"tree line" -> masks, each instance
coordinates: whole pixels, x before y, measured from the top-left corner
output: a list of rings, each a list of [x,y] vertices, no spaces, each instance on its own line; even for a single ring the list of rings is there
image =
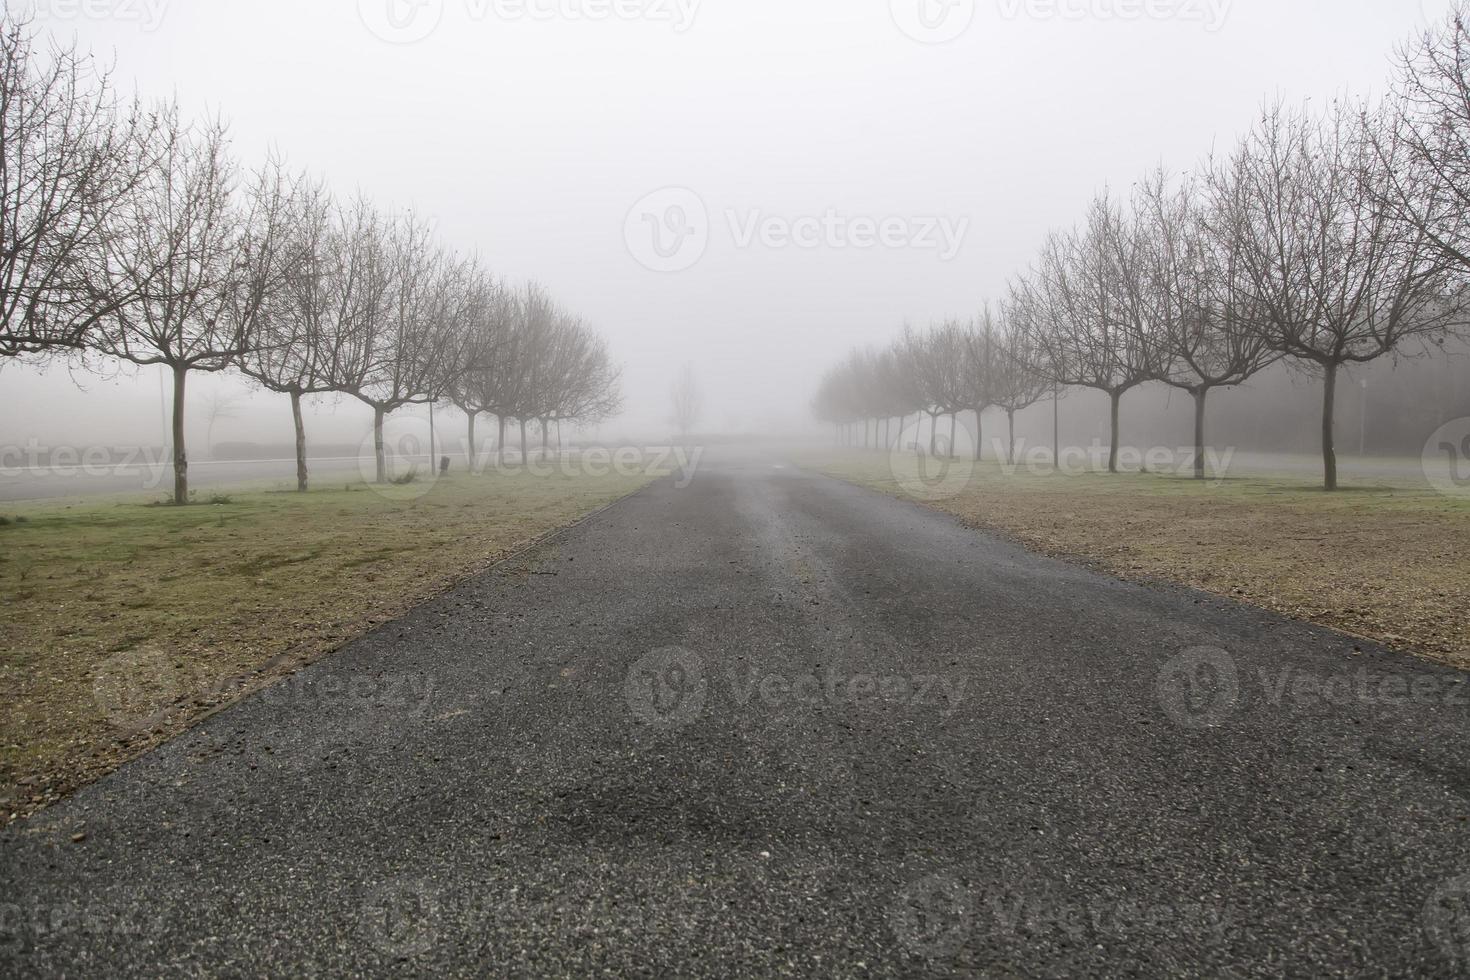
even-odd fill
[[[921,333],[908,328],[886,349],[854,351],[823,378],[814,403],[815,415],[842,428],[860,424],[892,446],[890,420],[930,416],[930,453],[936,451],[939,418],[970,411],[1002,408],[1014,420],[1015,412],[1069,388],[1091,388],[1109,396],[1111,436],[1108,470],[1117,472],[1120,402],[1127,393],[1146,383],[1161,383],[1188,393],[1193,401],[1196,478],[1205,478],[1206,408],[1210,392],[1243,384],[1274,362],[1285,361],[1322,381],[1321,446],[1325,489],[1338,488],[1333,421],[1339,375],[1345,368],[1387,356],[1411,356],[1435,350],[1468,326],[1470,267],[1470,7],[1463,5],[1399,50],[1393,91],[1376,103],[1339,97],[1322,109],[1268,102],[1250,130],[1229,151],[1212,153],[1192,170],[1174,175],[1160,167],[1135,184],[1127,196],[1101,191],[1076,226],[1049,234],[1037,257],[1009,282],[1005,297],[976,319],[948,321]]]
[[[620,410],[620,377],[603,339],[537,284],[516,285],[490,274],[475,256],[457,253],[437,241],[431,224],[409,210],[383,210],[359,195],[342,201],[319,179],[290,171],[277,157],[247,174],[232,156],[226,126],[217,119],[185,120],[176,104],[120,100],[108,71],[75,46],[45,45],[28,23],[5,13],[0,21],[0,168],[0,357],[95,356],[165,368],[173,378],[172,443],[175,505],[188,503],[188,463],[184,435],[185,391],[191,373],[233,370],[290,400],[295,431],[298,490],[308,489],[303,398],[329,394],[349,395],[373,410],[376,480],[387,481],[384,419],[403,406],[449,401],[467,414],[472,453],[476,417],[494,416],[503,455],[507,422],[518,422],[524,459],[527,423],[539,423],[544,447],[548,425],[598,422]]]

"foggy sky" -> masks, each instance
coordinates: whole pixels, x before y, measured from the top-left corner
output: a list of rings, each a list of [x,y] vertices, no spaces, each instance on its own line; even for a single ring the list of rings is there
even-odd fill
[[[38,21],[114,57],[118,78],[147,97],[176,94],[188,110],[221,112],[230,120],[238,158],[253,167],[272,145],[345,195],[359,189],[380,204],[408,206],[435,220],[446,244],[479,253],[492,271],[513,279],[537,278],[605,335],[624,369],[628,411],[602,434],[656,440],[670,433],[669,387],[681,363],[692,362],[705,390],[704,431],[811,427],[808,405],[818,374],[852,344],[886,343],[902,325],[973,313],[1032,257],[1049,228],[1073,223],[1103,183],[1121,190],[1159,161],[1179,170],[1244,130],[1267,94],[1301,98],[1384,89],[1393,46],[1448,4],[1415,0],[1148,0],[1151,9],[1178,11],[1168,19],[1123,18],[1112,0],[979,0],[968,29],[943,45],[913,39],[912,0],[604,0],[601,6],[648,16],[590,18],[568,0],[428,0],[405,24],[408,38],[440,20],[424,39],[396,44],[380,39],[390,0],[44,0]],[[78,391],[68,372],[0,368],[0,441],[159,441],[160,395],[155,373],[131,370]],[[708,247],[691,267],[673,273],[646,269],[626,234],[644,227],[633,205],[666,187],[692,190],[707,213]],[[890,218],[965,230],[958,252],[850,242]],[[224,421],[216,438],[290,440],[285,397],[258,395],[248,417]],[[368,416],[345,398],[310,422],[313,440],[357,438]],[[760,231],[766,217],[815,235],[815,248],[779,244],[783,225]]]

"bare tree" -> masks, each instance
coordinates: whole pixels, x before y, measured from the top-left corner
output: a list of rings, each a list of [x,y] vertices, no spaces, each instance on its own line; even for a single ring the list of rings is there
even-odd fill
[[[1194,478],[1206,478],[1205,412],[1207,397],[1213,389],[1241,385],[1280,356],[1266,343],[1260,306],[1243,270],[1240,216],[1228,197],[1205,204],[1191,181],[1172,181],[1161,168],[1141,183],[1136,204],[1145,255],[1149,316],[1159,325],[1167,346],[1166,369],[1158,379],[1191,395],[1194,403]]]
[[[1241,268],[1261,309],[1257,325],[1270,349],[1313,366],[1323,376],[1322,447],[1325,489],[1334,491],[1338,485],[1333,426],[1338,370],[1441,338],[1464,318],[1449,275],[1446,254],[1423,228],[1402,220],[1395,208],[1385,206],[1373,183],[1381,178],[1379,149],[1365,129],[1365,113],[1339,102],[1322,116],[1272,105],[1232,157],[1213,166],[1210,177],[1212,194],[1219,206],[1238,216]]]
[[[698,382],[692,365],[686,363],[681,370],[671,390],[673,421],[683,442],[687,443],[691,432],[699,420],[702,410],[702,397]]]
[[[1377,178],[1370,186],[1381,204],[1394,210],[1398,219],[1421,233],[1457,267],[1461,275],[1470,273],[1470,78],[1470,7],[1458,2],[1443,21],[1425,31],[1400,50],[1397,82],[1393,97],[1382,112],[1372,115],[1367,132],[1375,151]]]
[[[1144,302],[1143,268],[1137,236],[1111,198],[1104,193],[1093,202],[1084,228],[1050,236],[1035,270],[1014,284],[1010,303],[1028,329],[1027,341],[1039,350],[1058,385],[1094,388],[1109,395],[1111,435],[1108,469],[1117,473],[1120,403],[1124,393],[1165,373],[1164,352]]]
[[[364,265],[363,274],[371,277],[367,283],[353,357],[344,364],[345,370],[337,388],[373,409],[375,482],[386,483],[389,478],[383,429],[387,415],[407,405],[428,403],[456,352],[441,346],[448,290],[445,285],[457,274],[448,258],[434,244],[429,226],[407,212],[380,222],[367,217],[362,233],[370,239],[362,244],[374,254]]]
[[[960,411],[970,408],[965,383],[965,324],[951,319],[921,335],[906,326],[901,343],[904,353],[906,369],[911,372],[922,410],[931,420],[929,455],[938,455],[937,431],[939,417],[951,415],[950,455],[954,448],[954,417]]]
[[[991,403],[1006,413],[1008,425],[1007,463],[1015,463],[1015,415],[1038,402],[1053,390],[1053,383],[1048,373],[1045,355],[1033,338],[1010,321],[1007,308],[1003,305],[994,317],[988,307],[984,311],[979,332],[988,351],[987,357],[989,374],[988,392]]]
[[[997,359],[1000,352],[997,333],[990,311],[987,307],[982,310],[980,321],[976,324],[970,324],[959,330],[962,360],[958,381],[958,396],[975,415],[974,459],[978,461],[983,458],[984,411],[996,403]]]
[[[74,46],[58,48],[42,56],[30,25],[0,10],[0,214],[0,356],[16,356],[59,348],[82,349],[91,328],[135,297],[135,291],[96,290],[103,240],[117,210],[136,186],[148,161],[150,117],[136,106],[119,112],[106,72]]]
[[[476,435],[476,421],[479,415],[496,412],[500,404],[499,389],[505,363],[509,357],[515,313],[514,298],[508,290],[485,274],[480,274],[470,285],[470,303],[460,364],[453,373],[447,396],[467,417],[467,456],[473,466],[479,457]]]
[[[259,307],[268,293],[278,229],[270,215],[243,215],[232,204],[236,175],[223,126],[217,123],[196,127],[180,125],[176,108],[164,112],[155,160],[136,189],[117,207],[108,225],[101,281],[95,287],[99,293],[129,297],[100,328],[94,343],[101,352],[141,365],[163,365],[173,374],[174,392],[172,429],[175,505],[188,503],[188,459],[185,444],[186,381],[190,371],[220,372],[254,347]]]
[[[364,377],[370,363],[374,325],[382,322],[387,282],[383,270],[381,228],[376,213],[361,199],[343,210],[322,184],[302,178],[288,181],[274,163],[263,172],[255,198],[277,200],[285,216],[283,242],[279,250],[276,286],[264,299],[259,337],[238,363],[243,373],[264,387],[289,396],[293,420],[298,492],[309,490],[307,443],[302,405],[306,397],[350,390]]]

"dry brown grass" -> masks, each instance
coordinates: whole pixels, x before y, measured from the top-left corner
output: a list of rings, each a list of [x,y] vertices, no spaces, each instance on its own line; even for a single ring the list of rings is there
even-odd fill
[[[227,504],[161,508],[132,500],[100,503],[5,505],[10,522],[0,527],[0,598],[5,607],[6,641],[0,661],[0,822],[37,809],[180,731],[220,707],[331,651],[473,572],[647,483],[648,477],[500,474],[449,477],[434,484],[369,489],[360,485],[300,494],[276,492],[234,493]]]

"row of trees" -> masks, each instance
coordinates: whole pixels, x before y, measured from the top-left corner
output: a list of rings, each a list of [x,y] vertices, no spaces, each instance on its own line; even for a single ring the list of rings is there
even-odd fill
[[[4,145],[0,213],[0,357],[90,353],[172,372],[174,503],[188,501],[188,464],[184,438],[185,389],[190,373],[239,370],[258,384],[290,396],[296,432],[298,487],[308,488],[302,398],[336,392],[356,398],[373,410],[377,480],[387,480],[383,427],[386,416],[404,406],[450,400],[474,420],[483,413],[499,417],[502,451],[507,418],[520,422],[523,453],[527,420],[548,424],[599,421],[619,409],[619,375],[602,340],[535,285],[516,287],[492,277],[473,256],[459,255],[436,242],[431,225],[409,211],[383,212],[362,198],[340,202],[317,180],[289,173],[277,159],[246,176],[232,157],[226,130],[219,121],[187,122],[174,104],[153,108],[119,102],[106,72],[74,48],[44,50],[30,26],[6,14],[0,36],[0,145]]]
[[[1322,111],[1271,104],[1232,151],[1210,156],[1193,172],[1173,176],[1160,169],[1138,183],[1126,200],[1105,192],[1096,197],[1079,226],[1050,234],[1036,261],[1013,281],[996,314],[969,325],[945,323],[921,335],[906,330],[903,339],[883,353],[857,352],[825,378],[815,403],[818,417],[841,424],[925,411],[932,416],[1032,404],[1048,391],[1082,386],[1106,393],[1111,403],[1110,472],[1117,470],[1119,404],[1124,394],[1154,381],[1187,391],[1194,401],[1197,476],[1204,477],[1206,402],[1211,391],[1243,383],[1282,358],[1323,380],[1321,439],[1325,487],[1338,488],[1333,419],[1338,377],[1343,368],[1388,355],[1412,355],[1433,349],[1467,324],[1467,279],[1470,275],[1470,24],[1463,7],[1403,51],[1395,91],[1379,105],[1337,100]],[[989,354],[976,355],[977,338],[996,337]]]
[[[1017,413],[1033,405],[1054,389],[1041,360],[1042,354],[1028,335],[1014,327],[1003,306],[998,315],[987,309],[976,321],[949,320],[923,333],[906,327],[896,341],[882,350],[856,350],[822,379],[814,406],[817,417],[836,424],[847,442],[895,447],[914,415],[921,433],[924,416],[930,418],[929,454],[939,453],[939,420],[946,415],[951,419],[948,446],[954,447],[957,416],[963,411],[974,411],[977,425],[974,441],[976,459],[982,454],[981,421],[985,410],[997,407],[1006,413],[1009,423],[1010,456],[1014,455],[1014,420]],[[851,426],[862,424],[861,440]]]

